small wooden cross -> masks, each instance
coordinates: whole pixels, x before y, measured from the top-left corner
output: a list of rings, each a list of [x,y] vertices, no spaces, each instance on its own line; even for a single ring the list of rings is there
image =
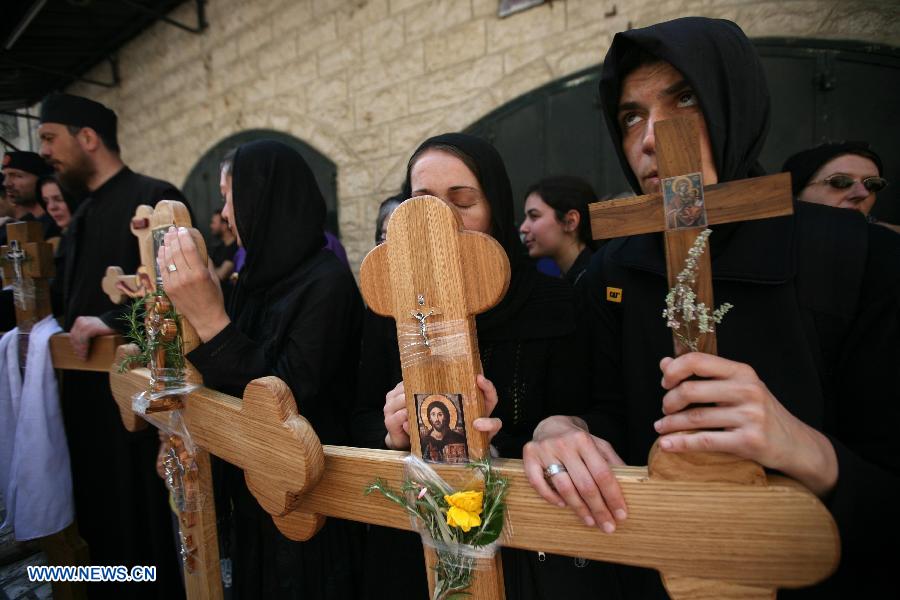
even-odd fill
[[[21,369],[25,368],[28,344],[28,334],[36,323],[52,312],[49,288],[49,279],[55,275],[52,244],[44,241],[41,223],[36,221],[7,224],[8,244],[0,247],[0,263],[4,284],[13,286],[16,321],[19,331],[19,362]]]
[[[171,454],[166,465],[167,481],[173,494],[182,501],[176,502],[179,516],[179,550],[185,570],[185,582],[188,590],[212,598],[222,597],[212,480],[208,453],[200,446],[191,451],[179,432],[180,427],[173,427],[168,411],[185,408],[182,395],[176,394],[151,400],[145,409],[147,413],[163,413],[152,423],[169,433],[167,447]],[[178,324],[168,316],[173,306],[161,289],[161,278],[156,258],[158,249],[171,226],[189,228],[202,259],[206,260],[206,248],[202,237],[191,225],[190,213],[185,205],[179,201],[162,200],[154,207],[139,205],[130,225],[132,233],[138,238],[141,261],[137,275],[131,277],[131,289],[150,287],[142,291],[150,294],[145,301],[145,326],[148,337],[164,342],[172,341],[178,335]],[[199,345],[200,341],[192,324],[181,318],[182,349],[185,354]],[[112,292],[125,297],[115,287],[116,282],[122,280],[120,267],[110,267],[101,286],[115,303]],[[132,431],[146,427],[146,422],[120,403],[120,412],[127,429]],[[151,359],[150,369],[159,373],[167,367],[165,349],[158,346]],[[196,369],[188,368],[185,380],[199,384],[203,382]],[[152,391],[161,392],[166,385],[156,378]],[[183,502],[188,495],[204,501]]]
[[[484,415],[484,399],[474,380],[482,371],[476,335],[475,316],[499,302],[508,287],[510,275],[508,260],[501,246],[489,235],[464,230],[456,212],[440,199],[426,196],[407,200],[394,212],[389,223],[387,241],[370,252],[363,262],[360,274],[361,288],[367,304],[375,313],[392,317],[396,320],[407,406],[412,453],[434,460],[436,452],[443,462],[459,462],[486,457],[490,451],[486,435],[473,429],[472,421]],[[478,598],[503,598],[502,569],[498,554],[494,559],[485,561],[468,591]],[[429,407],[436,403],[443,404],[451,422],[448,430],[465,434],[466,444],[429,445],[430,434],[438,427],[428,421]],[[430,589],[434,590],[434,552],[428,548],[426,556]],[[422,450],[443,446],[440,450]]]

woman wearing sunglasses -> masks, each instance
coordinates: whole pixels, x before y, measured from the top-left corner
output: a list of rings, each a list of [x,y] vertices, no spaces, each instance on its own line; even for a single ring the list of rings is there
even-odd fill
[[[787,159],[782,170],[791,172],[794,196],[797,200],[856,210],[868,217],[876,199],[876,194],[887,186],[888,181],[881,176],[883,168],[881,158],[864,142],[827,143],[798,153]]]

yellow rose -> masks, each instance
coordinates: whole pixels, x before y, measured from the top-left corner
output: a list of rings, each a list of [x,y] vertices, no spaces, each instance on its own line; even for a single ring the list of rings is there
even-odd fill
[[[480,513],[482,512],[483,496],[483,492],[479,491],[466,491],[464,492],[458,492],[451,495],[445,495],[444,498],[450,507],[447,514],[447,522],[449,526],[460,528],[467,533],[471,528],[481,525]]]

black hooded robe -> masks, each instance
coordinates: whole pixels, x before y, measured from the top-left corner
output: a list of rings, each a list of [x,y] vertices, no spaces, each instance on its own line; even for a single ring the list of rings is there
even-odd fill
[[[502,244],[510,260],[512,274],[508,292],[499,305],[476,317],[479,348],[485,376],[495,384],[500,402],[492,415],[501,418],[504,426],[491,443],[503,458],[519,458],[537,423],[548,415],[577,412],[587,405],[588,347],[578,328],[572,288],[566,281],[539,274],[527,260],[513,224],[513,203],[509,180],[500,156],[490,144],[469,135],[447,134],[428,139],[420,148],[449,144],[471,158],[478,169],[477,177],[491,208],[492,235]],[[514,600],[570,598],[583,597],[615,584],[610,568],[602,563],[504,548],[502,557],[507,598]],[[356,442],[361,446],[384,448],[386,432],[383,421],[384,395],[402,379],[395,320],[368,313],[364,332],[361,365],[359,402],[354,418]],[[365,598],[427,598],[427,581],[421,540],[418,534],[371,526],[367,537],[364,584]]]
[[[310,168],[296,152],[275,141],[260,141],[241,146],[235,154],[233,176],[234,210],[237,229],[248,253],[229,311],[232,322],[213,338],[190,353],[187,358],[201,372],[206,386],[240,397],[249,381],[267,375],[279,376],[291,388],[300,414],[310,421],[323,444],[349,445],[348,421],[356,391],[355,367],[358,363],[363,304],[351,272],[324,245],[325,204]],[[217,511],[233,503],[234,552],[233,571],[235,598],[254,600],[258,598],[358,599],[361,525],[330,518],[320,532],[307,542],[294,542],[283,536],[246,487],[242,470],[216,460]]]
[[[153,565],[157,567],[157,583],[93,583],[88,586],[90,598],[157,598],[167,600],[183,596],[179,572],[176,546],[172,533],[167,491],[155,468],[159,440],[154,427],[135,433],[126,432],[119,411],[110,391],[108,374],[76,371],[63,371],[61,377],[61,401],[71,461],[77,525],[89,548],[91,565]],[[141,204],[154,206],[163,199],[184,201],[184,197],[172,184],[135,173],[125,166],[82,201],[67,231],[68,244],[64,272],[57,274],[63,281],[65,311],[64,328],[70,330],[76,318],[83,315],[99,316],[108,326],[124,332],[126,324],[117,318],[123,314],[128,305],[115,306],[101,290],[101,281],[108,266],[118,265],[127,273],[134,273],[140,262],[139,247],[128,226],[136,209]]]
[[[780,591],[779,598],[842,598],[885,597],[893,593],[892,570],[900,527],[895,508],[900,505],[900,454],[894,445],[894,424],[900,420],[900,381],[895,373],[900,361],[900,240],[892,233],[867,224],[857,212],[800,203],[792,216],[712,227],[711,255],[716,304],[731,302],[734,306],[716,332],[720,356],[751,365],[778,400],[795,416],[830,437],[838,456],[839,478],[836,488],[823,500],[837,522],[842,544],[842,562],[834,576],[814,588]],[[671,333],[660,316],[668,289],[662,235],[650,234],[612,240],[596,253],[586,277],[587,301],[595,343],[593,409],[587,417],[592,433],[610,441],[628,464],[644,464],[656,435],[652,423],[661,416],[663,391],[659,383],[659,359],[672,354]],[[604,65],[601,88],[606,117],[617,148],[622,145],[616,120],[622,61],[636,45],[674,65],[690,83],[703,108],[720,182],[762,173],[756,162],[769,121],[766,85],[754,49],[738,27],[729,21],[688,18],[617,34]],[[666,598],[656,572],[619,566],[623,591],[628,598]],[[621,288],[621,304],[605,300],[606,286]],[[639,185],[620,150],[622,166],[637,191]]]

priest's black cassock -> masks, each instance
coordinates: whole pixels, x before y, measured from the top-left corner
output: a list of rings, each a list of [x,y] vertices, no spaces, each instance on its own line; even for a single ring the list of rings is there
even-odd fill
[[[137,433],[126,432],[110,390],[108,373],[63,371],[61,396],[72,467],[77,521],[81,535],[88,542],[91,563],[98,565],[153,565],[157,567],[157,583],[94,583],[89,586],[90,598],[176,598],[183,595],[179,578],[177,552],[173,536],[166,487],[155,471],[155,464],[159,443],[156,430],[152,427]],[[70,237],[64,272],[65,329],[69,330],[78,316],[98,316],[110,327],[124,332],[125,305],[116,307],[102,291],[101,282],[107,266],[116,265],[133,274],[141,262],[137,240],[128,228],[137,207],[142,204],[154,206],[162,199],[185,201],[182,193],[172,184],[135,173],[125,166],[87,196],[74,215],[68,233]]]

